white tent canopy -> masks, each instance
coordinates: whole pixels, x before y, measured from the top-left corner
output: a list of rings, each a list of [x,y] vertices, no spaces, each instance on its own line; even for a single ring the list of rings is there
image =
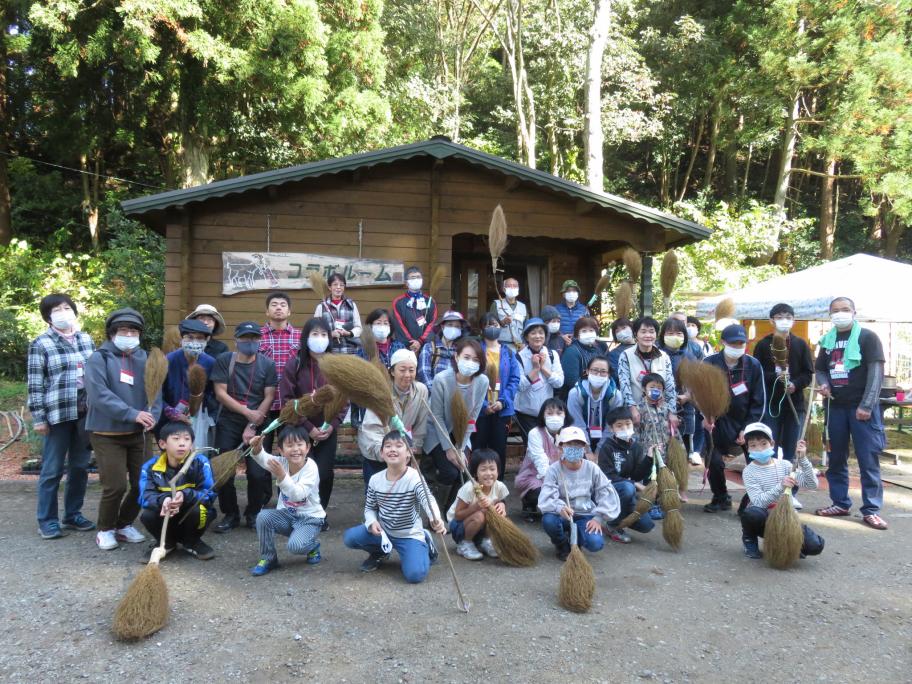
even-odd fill
[[[780,302],[789,303],[795,310],[797,320],[820,321],[829,320],[828,306],[831,300],[839,296],[848,296],[855,302],[858,320],[867,322],[900,323],[912,322],[912,266],[898,262],[864,254],[857,254],[852,256],[755,284],[742,289],[698,301],[697,318],[712,320],[716,304],[725,297],[731,297],[736,305],[735,319],[744,320],[767,320],[771,307]]]

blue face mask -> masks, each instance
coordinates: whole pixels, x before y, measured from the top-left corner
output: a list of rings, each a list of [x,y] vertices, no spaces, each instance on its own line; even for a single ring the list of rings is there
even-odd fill
[[[770,448],[760,451],[750,451],[749,455],[752,460],[762,464],[768,463],[773,456],[774,452],[774,448]]]
[[[662,396],[662,390],[658,388],[650,388],[648,391],[648,398],[653,401],[658,401]]]
[[[579,462],[583,460],[585,453],[585,448],[581,446],[569,446],[563,448],[562,458],[568,462],[573,463]]]

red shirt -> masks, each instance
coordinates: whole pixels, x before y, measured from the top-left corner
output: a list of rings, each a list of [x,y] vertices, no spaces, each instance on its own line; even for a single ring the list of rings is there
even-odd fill
[[[300,349],[300,331],[289,324],[283,330],[276,329],[267,324],[261,327],[262,336],[259,350],[275,362],[277,376],[281,379],[286,363]],[[274,412],[280,410],[282,405],[281,386],[276,393],[276,397],[271,408]]]

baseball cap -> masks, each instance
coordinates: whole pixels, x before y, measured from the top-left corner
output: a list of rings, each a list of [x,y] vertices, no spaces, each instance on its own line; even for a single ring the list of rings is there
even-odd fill
[[[237,325],[235,329],[234,337],[238,338],[244,335],[255,335],[262,338],[261,325],[252,321],[246,321]]]
[[[577,441],[589,443],[583,430],[576,426],[568,426],[570,427],[565,427],[559,432],[557,443],[560,445],[570,442]]]
[[[765,424],[761,422],[756,422],[747,425],[744,429],[745,438],[755,433],[761,433],[771,441],[774,441],[771,429]]]
[[[724,342],[747,342],[748,340],[747,334],[745,328],[739,324],[731,324],[724,328],[721,334],[721,337]]]

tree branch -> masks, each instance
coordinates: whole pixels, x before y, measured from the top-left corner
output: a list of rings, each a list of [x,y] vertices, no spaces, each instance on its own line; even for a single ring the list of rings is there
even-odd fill
[[[790,173],[803,173],[811,176],[829,178],[839,179],[856,180],[865,178],[865,176],[861,174],[840,174],[832,175],[822,172],[809,169],[796,168],[792,168]]]

